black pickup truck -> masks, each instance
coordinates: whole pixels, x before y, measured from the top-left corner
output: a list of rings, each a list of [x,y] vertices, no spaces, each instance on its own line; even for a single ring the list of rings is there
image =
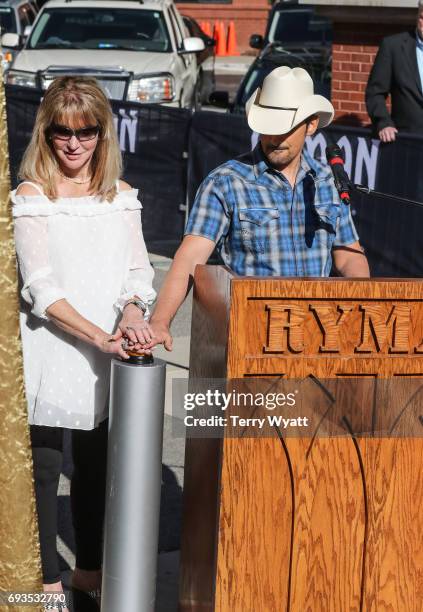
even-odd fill
[[[283,65],[293,68],[298,66],[307,70],[313,78],[316,93],[330,98],[331,82],[332,34],[332,24],[330,20],[317,14],[314,5],[300,5],[297,0],[278,1],[271,9],[264,36],[259,34],[253,34],[250,39],[250,46],[259,50],[259,54],[251,65],[240,84],[233,103],[229,105],[229,96],[227,92],[220,91],[211,93],[210,102],[215,105],[226,108],[233,113],[244,113],[245,103],[256,88],[261,86],[265,77],[276,67]]]

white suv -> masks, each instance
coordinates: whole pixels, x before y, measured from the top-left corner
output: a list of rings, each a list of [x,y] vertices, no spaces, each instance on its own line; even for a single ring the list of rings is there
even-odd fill
[[[198,67],[195,53],[204,50],[204,40],[189,36],[182,19],[172,0],[76,0],[50,0],[43,7],[22,50],[17,56],[7,76],[7,83],[45,89],[57,75],[81,74],[95,76],[103,87],[110,98],[145,103],[161,103],[173,106],[191,108],[199,97],[196,88]]]

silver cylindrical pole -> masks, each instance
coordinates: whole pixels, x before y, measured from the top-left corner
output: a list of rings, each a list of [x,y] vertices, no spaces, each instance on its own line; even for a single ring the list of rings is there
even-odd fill
[[[108,455],[103,565],[102,612],[117,612],[121,610],[132,610],[138,612],[154,612],[155,599],[161,483],[165,380],[165,362],[151,358],[135,360],[133,364],[115,359],[112,361],[111,374]]]

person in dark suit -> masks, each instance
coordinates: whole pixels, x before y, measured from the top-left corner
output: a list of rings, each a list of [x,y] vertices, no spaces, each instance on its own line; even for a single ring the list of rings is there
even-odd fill
[[[398,131],[410,131],[423,134],[423,0],[419,0],[416,30],[390,36],[384,39],[381,44],[368,80],[366,91],[366,107],[376,132],[382,142],[391,142],[395,140]],[[386,97],[391,94],[392,110],[390,115],[386,103]]]

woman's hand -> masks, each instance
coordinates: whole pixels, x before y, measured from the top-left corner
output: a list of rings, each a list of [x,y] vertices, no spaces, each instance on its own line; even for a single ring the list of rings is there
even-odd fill
[[[97,338],[95,344],[101,351],[105,353],[116,354],[124,359],[128,359],[130,357],[125,351],[123,347],[125,343],[122,332],[119,328],[116,333],[112,335],[102,332]]]
[[[154,337],[154,333],[151,327],[144,318],[141,310],[132,304],[125,307],[123,315],[118,327],[123,336],[127,338],[131,346],[131,349],[138,351],[145,348],[144,346],[151,343]]]

